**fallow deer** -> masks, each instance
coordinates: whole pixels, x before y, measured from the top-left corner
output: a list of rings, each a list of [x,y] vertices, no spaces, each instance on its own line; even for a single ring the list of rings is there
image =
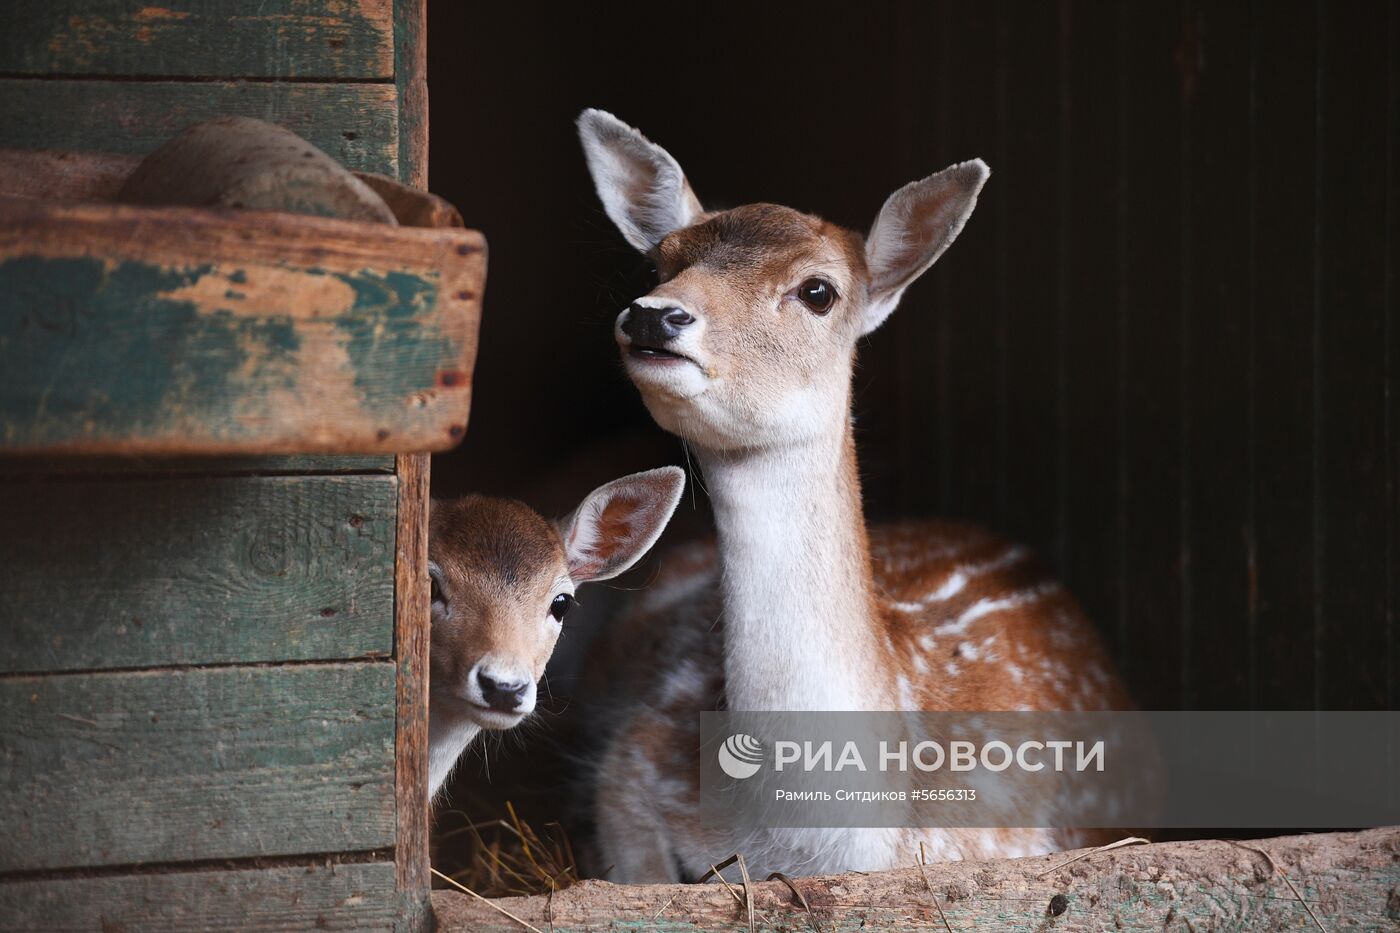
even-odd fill
[[[982,529],[925,520],[866,529],[850,411],[855,344],[889,317],[907,287],[946,250],[969,217],[990,170],[980,159],[964,162],[901,188],[887,199],[867,237],[789,208],[763,203],[707,213],[672,155],[608,113],[588,109],[578,120],[585,156],[605,211],[631,245],[652,259],[660,284],[619,313],[614,329],[625,367],[658,425],[684,439],[698,462],[715,511],[717,548],[693,550],[639,599],[616,642],[628,645],[630,672],[654,676],[600,757],[596,802],[600,866],[618,881],[670,881],[698,877],[719,859],[739,850],[757,872],[815,873],[908,866],[921,852],[940,859],[1034,854],[1086,841],[1082,833],[1041,829],[771,830],[735,835],[701,823],[696,759],[698,711],[1070,710],[1123,708],[1127,701],[1093,629],[1069,594],[1039,568],[1029,552]]]
[[[535,708],[537,686],[582,584],[612,578],[630,568],[657,541],[680,499],[685,475],[676,467],[667,467],[617,479],[592,491],[558,527],[521,502],[475,495],[430,503],[429,540],[431,595],[429,795],[436,795],[461,755],[482,730],[505,730],[520,724]]]

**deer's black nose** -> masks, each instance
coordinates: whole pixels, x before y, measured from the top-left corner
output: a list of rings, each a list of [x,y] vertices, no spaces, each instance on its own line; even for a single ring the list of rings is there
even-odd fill
[[[478,670],[477,676],[483,699],[491,709],[503,712],[513,712],[518,708],[529,685],[526,681],[499,681]]]
[[[679,336],[686,327],[694,323],[695,319],[690,313],[679,307],[654,307],[633,303],[621,324],[622,331],[637,345],[659,347]]]

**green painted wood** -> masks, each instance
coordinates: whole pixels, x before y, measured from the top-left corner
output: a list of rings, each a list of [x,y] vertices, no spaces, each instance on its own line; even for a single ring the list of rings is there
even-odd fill
[[[94,931],[141,930],[150,933],[196,929],[205,931],[322,930],[385,930],[394,926],[397,910],[393,863],[331,864],[322,863],[267,869],[203,871],[0,883],[0,915],[8,931]]]
[[[221,115],[256,117],[287,127],[353,170],[396,175],[399,143],[396,88],[391,84],[235,82],[112,82],[96,80],[39,80],[0,78],[0,146],[25,149],[98,150],[145,155],[191,124]]]
[[[371,455],[291,455],[259,457],[165,457],[143,456],[113,457],[0,457],[0,475],[93,474],[97,473],[138,474],[268,475],[309,474],[393,473],[396,468],[393,456]]]
[[[15,453],[165,454],[381,453],[446,449],[460,440],[466,420],[485,262],[482,237],[473,231],[377,227],[295,215],[101,205],[55,205],[24,199],[0,199],[0,449]]]
[[[133,3],[128,0],[7,0],[7,27],[0,32],[0,73],[48,75],[66,74],[140,76],[288,77],[307,79],[391,80],[393,76],[390,0],[331,2],[324,0],[272,0],[252,4],[235,0],[169,0],[160,4]]]
[[[28,672],[389,656],[393,642],[394,556],[397,482],[392,476],[188,478],[94,481],[13,481],[0,488],[0,618],[5,619],[5,637],[0,640],[0,672]]]
[[[5,829],[0,871],[62,868],[368,850],[391,846],[395,838],[394,778],[395,670],[390,662],[10,677],[0,681],[0,820]]]

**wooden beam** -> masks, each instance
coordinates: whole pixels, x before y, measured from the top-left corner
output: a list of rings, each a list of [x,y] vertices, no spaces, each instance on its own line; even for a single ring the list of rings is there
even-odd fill
[[[780,880],[754,883],[755,920],[760,929],[843,931],[1016,931],[1132,929],[1308,929],[1308,907],[1332,929],[1390,929],[1400,922],[1400,827],[1359,832],[1288,837],[1237,844],[1221,841],[1176,842],[1126,847],[1069,861],[1086,850],[1031,858],[939,863],[925,868],[795,879],[811,913]],[[708,933],[740,933],[751,929],[744,907],[720,884],[618,886],[599,881],[587,881],[550,896],[500,899],[492,902],[539,929],[562,933],[607,929]],[[433,904],[440,933],[518,933],[523,927],[490,907],[451,890],[434,891]],[[1266,857],[1244,846],[1267,851],[1277,872]],[[1293,894],[1285,875],[1308,905]]]
[[[397,726],[395,747],[397,835],[395,854],[397,886],[404,904],[404,930],[425,930],[431,929],[429,855],[430,802],[428,796],[428,667],[430,632],[429,588],[427,562],[430,458],[425,455],[407,455],[398,457],[399,492],[395,584],[395,656],[397,668]]]
[[[399,157],[397,91],[391,84],[318,83],[47,80],[0,78],[0,146],[23,149],[99,150],[144,156],[191,124],[219,116],[249,116],[267,120],[289,128],[351,170],[396,175]]]
[[[5,826],[5,844],[0,847],[0,872],[374,850],[394,845],[394,665],[385,662],[218,668],[0,678],[0,825]]]
[[[391,0],[355,0],[333,3],[322,0],[262,0],[256,4],[183,0],[167,0],[158,5],[116,0],[8,0],[6,29],[0,31],[0,73],[35,75],[79,75],[390,80],[393,75]]]
[[[484,240],[476,231],[393,228],[269,212],[227,212],[98,204],[64,205],[0,197],[0,450],[8,453],[159,454],[389,453],[445,449],[458,443],[465,429],[485,267]]]
[[[192,930],[255,931],[384,930],[392,928],[398,913],[391,862],[340,863],[323,859],[312,864],[264,869],[214,870],[0,882],[0,914],[9,930],[121,931],[136,930],[158,933]]]

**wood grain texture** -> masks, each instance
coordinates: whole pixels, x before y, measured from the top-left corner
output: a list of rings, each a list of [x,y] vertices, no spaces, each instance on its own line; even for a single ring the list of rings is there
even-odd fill
[[[230,1],[169,0],[159,5],[108,0],[8,0],[6,28],[0,32],[0,73],[38,75],[184,76],[386,80],[393,77],[391,0],[275,0],[253,4]]]
[[[1031,931],[1305,929],[1312,923],[1304,907],[1262,856],[1226,841],[1201,841],[1129,847],[1083,859],[1053,871],[1075,852],[1021,859],[952,862],[892,871],[799,879],[794,882],[811,907],[810,915],[781,881],[757,881],[753,886],[755,918],[760,929],[843,931],[872,930]],[[1391,929],[1400,919],[1395,892],[1400,880],[1400,829],[1382,829],[1363,832],[1289,837],[1247,843],[1266,850],[1329,929]],[[638,931],[738,933],[751,929],[743,908],[720,884],[616,886],[589,880],[548,897],[506,898],[495,902],[538,929],[559,933],[620,928]],[[517,933],[523,927],[485,905],[448,889],[433,893],[440,932]]]
[[[430,801],[428,795],[428,667],[430,632],[429,585],[427,572],[430,459],[427,455],[407,455],[398,457],[398,520],[396,542],[395,658],[397,670],[396,792],[397,842],[395,851],[397,884],[404,907],[402,929],[425,930],[431,927],[429,857]]]
[[[290,129],[350,169],[396,175],[399,156],[397,91],[389,84],[239,82],[116,82],[84,80],[0,79],[0,145],[24,149],[104,150],[127,154],[146,154],[191,124],[219,116],[247,116],[267,120]]]
[[[394,0],[395,42],[395,78],[398,95],[399,143],[399,180],[412,187],[425,190],[428,186],[429,123],[427,75],[427,0]]]
[[[75,933],[139,930],[157,933],[197,929],[214,933],[281,930],[384,930],[393,926],[397,913],[392,863],[330,864],[323,862],[303,866],[262,869],[198,871],[106,877],[0,882],[0,914],[9,932],[36,931]]]
[[[333,456],[299,455],[256,457],[167,457],[134,455],[122,457],[74,457],[12,456],[0,457],[0,475],[90,474],[109,473],[132,475],[142,474],[265,475],[306,474],[388,473],[394,472],[394,457],[386,455]]]
[[[393,571],[397,483],[392,476],[195,478],[83,482],[10,481],[0,488],[0,618],[6,619],[5,638],[0,641],[0,672],[29,672],[390,656],[393,643]]]
[[[394,844],[394,665],[374,662],[4,678],[0,685],[0,821],[7,828],[0,851],[0,871],[116,865],[379,849]]]
[[[168,454],[372,453],[444,449],[457,443],[465,429],[485,267],[484,240],[475,231],[380,228],[333,220],[263,212],[223,213],[196,209],[47,204],[25,199],[0,199],[0,449],[15,453]]]

